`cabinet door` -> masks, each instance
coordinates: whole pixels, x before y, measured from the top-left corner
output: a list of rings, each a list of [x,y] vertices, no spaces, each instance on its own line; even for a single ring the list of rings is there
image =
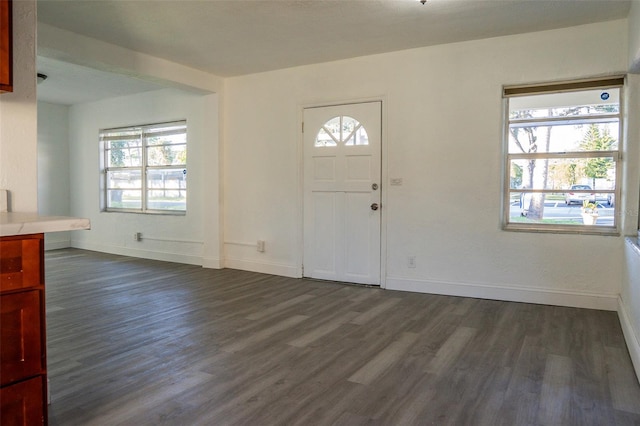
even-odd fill
[[[0,241],[0,291],[6,291],[32,287],[37,287],[43,284],[43,272],[41,259],[43,255],[43,240],[41,235],[31,235],[23,238],[7,237],[3,237]]]
[[[10,425],[23,426],[40,425],[44,423],[44,401],[43,394],[45,387],[43,381],[44,377],[38,377],[22,382],[0,389],[0,417],[2,420],[2,425]]]
[[[12,5],[11,0],[0,0],[0,92],[13,92],[12,81],[12,67],[13,69],[12,58]]]
[[[41,322],[41,290],[31,290],[24,292],[0,295],[0,332],[1,336],[0,357],[0,376],[2,385],[39,374],[44,373],[44,353],[42,345]]]

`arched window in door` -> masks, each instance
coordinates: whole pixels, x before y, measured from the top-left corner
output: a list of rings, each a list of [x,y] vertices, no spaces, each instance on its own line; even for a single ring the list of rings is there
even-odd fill
[[[369,139],[366,131],[362,124],[352,117],[348,116],[337,116],[327,121],[320,129],[315,140],[315,147],[334,147],[339,145],[352,146],[369,145]]]

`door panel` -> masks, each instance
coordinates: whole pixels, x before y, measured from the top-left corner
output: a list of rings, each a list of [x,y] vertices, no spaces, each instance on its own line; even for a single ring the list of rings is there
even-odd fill
[[[310,237],[313,243],[314,261],[316,274],[321,274],[314,277],[320,278],[333,277],[336,273],[336,257],[333,253],[336,247],[336,237],[339,231],[335,226],[339,223],[336,216],[336,208],[339,203],[339,194],[331,192],[315,192],[313,196],[314,219],[313,230],[321,230],[321,232],[314,232]]]
[[[370,247],[371,242],[369,225],[368,220],[362,220],[360,212],[369,201],[371,195],[364,193],[346,193],[345,216],[346,242],[346,265],[345,274],[348,281],[358,282],[367,278],[371,265],[370,253],[363,248]]]
[[[371,210],[372,203],[380,204],[381,154],[381,102],[366,103],[304,109],[304,251],[303,255],[304,275],[308,277],[377,285],[380,285],[380,210]]]

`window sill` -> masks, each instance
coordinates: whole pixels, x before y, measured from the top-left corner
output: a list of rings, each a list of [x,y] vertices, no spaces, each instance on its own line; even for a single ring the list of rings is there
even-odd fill
[[[632,237],[630,236],[625,238],[627,244],[632,248],[636,255],[640,257],[640,236],[638,237]]]
[[[512,224],[505,224],[502,229],[505,231],[519,232],[540,233],[568,234],[610,236],[621,236],[620,232],[615,227],[585,226],[581,225],[563,226],[552,226],[544,227],[533,225],[528,225],[530,226],[520,224],[516,225]]]
[[[187,212],[185,211],[153,211],[149,210],[145,211],[133,210],[118,210],[107,209],[100,211],[103,213],[113,213],[132,214],[149,215],[172,216],[186,216]]]

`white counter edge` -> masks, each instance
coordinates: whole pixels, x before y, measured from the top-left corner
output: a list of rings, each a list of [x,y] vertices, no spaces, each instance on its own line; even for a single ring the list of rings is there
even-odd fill
[[[32,234],[67,231],[78,230],[88,230],[91,226],[89,219],[63,216],[41,216],[35,213],[11,212],[0,212],[0,237]]]

